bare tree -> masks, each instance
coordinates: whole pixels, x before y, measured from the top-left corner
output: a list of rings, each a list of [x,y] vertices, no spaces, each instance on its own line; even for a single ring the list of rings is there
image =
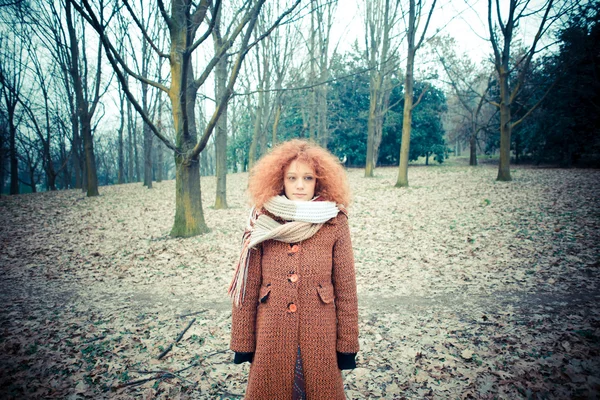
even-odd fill
[[[493,103],[500,111],[500,159],[497,180],[502,181],[510,181],[510,157],[511,135],[512,129],[520,123],[533,112],[545,97],[545,95],[518,120],[513,121],[511,114],[511,107],[521,90],[533,56],[538,52],[538,44],[549,28],[567,9],[569,1],[561,2],[560,6],[555,5],[554,0],[546,0],[540,5],[534,5],[528,0],[508,0],[508,14],[505,20],[501,15],[501,3],[506,6],[506,1],[494,0],[488,0],[488,24],[490,39],[493,50],[493,59],[500,88],[499,101]],[[528,18],[542,15],[537,27],[537,31],[531,44],[518,60],[511,62],[511,47],[513,43],[515,29]],[[516,72],[514,82],[510,80],[512,71]]]
[[[271,67],[271,55],[272,45],[268,41],[264,41],[255,47],[255,63],[254,67],[257,75],[257,102],[255,110],[252,141],[250,146],[248,159],[248,167],[252,168],[254,164],[261,154],[266,153],[266,132],[264,128],[267,124],[270,97]],[[259,21],[257,35],[259,35],[266,28]]]
[[[402,187],[408,186],[408,166],[411,130],[412,126],[412,113],[414,109],[419,103],[426,90],[422,91],[420,97],[414,102],[414,65],[416,53],[423,43],[437,0],[433,0],[426,18],[419,40],[416,40],[422,15],[424,11],[425,4],[425,0],[409,0],[409,5],[407,27],[406,31],[407,39],[407,52],[405,78],[404,93],[404,105],[401,146],[400,153],[398,178],[395,187]]]
[[[117,183],[121,184],[125,183],[125,168],[124,145],[124,140],[123,136],[126,119],[125,114],[125,96],[122,90],[120,90],[119,97],[119,110],[120,118],[119,127],[117,131],[118,135],[118,162]]]
[[[4,103],[4,107],[7,119],[9,142],[10,187],[10,194],[19,194],[19,158],[17,146],[17,137],[18,127],[22,118],[23,110],[18,107],[20,94],[23,89],[23,84],[25,77],[26,54],[20,50],[21,46],[20,37],[28,36],[9,31],[6,36],[0,38],[0,94]]]
[[[161,17],[161,22],[167,26],[170,40],[168,52],[163,51],[152,39],[139,20],[139,10],[135,10],[128,0],[122,1],[137,28],[142,32],[144,39],[158,56],[169,60],[170,68],[170,86],[154,81],[135,73],[125,62],[115,47],[106,26],[102,22],[88,0],[81,0],[81,6],[73,0],[69,0],[78,10],[98,33],[108,58],[130,101],[145,122],[159,139],[174,152],[176,163],[176,203],[175,220],[171,232],[171,236],[188,237],[209,231],[204,219],[201,202],[199,163],[199,154],[204,149],[223,110],[232,93],[242,62],[250,48],[255,44],[250,41],[259,14],[266,0],[247,1],[232,17],[236,22],[227,42],[219,49],[200,72],[198,76],[194,75],[193,52],[209,38],[217,21],[216,17],[221,5],[220,0],[216,0],[213,6],[210,0],[202,0],[197,3],[187,0],[172,2],[169,13],[161,0],[156,0]],[[221,58],[238,42],[233,64],[226,89],[199,140],[196,128],[195,103],[198,90],[205,82]],[[170,99],[175,132],[175,144],[162,134],[144,111],[129,88],[125,76],[129,75],[167,93]],[[298,0],[276,19],[268,30],[255,41],[258,42],[268,35],[299,4]],[[201,26],[205,28],[200,37],[195,38]]]
[[[288,24],[276,31],[271,35],[270,39],[273,44],[272,61],[275,83],[274,87],[273,112],[272,110],[273,117],[271,141],[273,147],[277,142],[277,138],[280,120],[285,106],[283,84],[293,63],[293,57],[295,53],[295,49],[299,44],[300,35],[298,30],[292,24]],[[277,9],[276,13],[280,13],[279,9]]]
[[[392,29],[397,23],[399,0],[365,0],[365,41],[366,49],[365,54],[370,72],[370,99],[367,135],[367,149],[365,171],[365,177],[373,177],[374,169],[377,163],[378,151],[382,138],[384,116],[388,110],[390,94],[392,90],[391,79],[392,73],[398,69],[395,47],[392,45],[393,35]]]
[[[25,170],[28,180],[24,180],[19,176],[19,182],[31,188],[32,193],[37,193],[37,186],[40,182],[42,175],[39,170],[39,166],[42,160],[39,156],[40,150],[39,151],[40,144],[34,139],[29,138],[27,135],[21,133],[17,138],[18,139],[19,149],[18,153],[19,155],[20,164],[25,166]]]
[[[492,84],[493,72],[481,69],[465,55],[457,58],[453,46],[453,39],[445,38],[438,41],[434,47],[439,60],[447,76],[447,82],[452,89],[464,113],[461,113],[465,120],[464,128],[468,134],[468,140],[470,148],[470,156],[469,165],[477,166],[477,142],[478,134],[487,127],[493,114],[485,110],[489,107],[488,94]]]
[[[227,165],[227,134],[228,112],[228,104],[225,103],[221,114],[216,125],[215,132],[215,158],[216,164],[215,169],[217,181],[216,188],[216,193],[214,209],[227,209],[226,185]],[[224,55],[218,62],[215,68],[215,101],[220,102],[226,92],[228,72],[228,56]],[[214,12],[216,20],[212,34],[215,54],[223,46],[228,37],[224,37],[229,29],[222,33],[223,26],[221,16],[223,10],[218,10]]]
[[[90,89],[88,85],[88,62],[85,50],[80,52],[77,32],[70,0],[67,0],[65,4],[66,20],[68,32],[71,64],[69,69],[74,89],[77,114],[84,148],[85,162],[85,187],[88,197],[99,195],[97,173],[92,132],[92,120],[97,109],[102,94],[101,89],[102,67],[102,46],[98,43],[95,75]],[[98,23],[104,24],[102,15]],[[102,1],[99,6],[102,10]],[[81,43],[86,43],[84,38]],[[84,28],[82,24],[82,34]],[[83,70],[79,67],[83,65]]]
[[[7,155],[9,152],[6,146],[7,139],[9,135],[8,128],[8,122],[4,110],[0,106],[0,196],[3,194],[7,168]]]

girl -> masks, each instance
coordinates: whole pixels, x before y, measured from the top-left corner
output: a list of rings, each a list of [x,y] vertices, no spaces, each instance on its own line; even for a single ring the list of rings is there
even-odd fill
[[[349,190],[345,173],[337,158],[321,147],[303,140],[292,140],[278,146],[260,160],[251,171],[248,190],[254,205],[243,238],[241,254],[229,292],[233,300],[231,348],[235,353],[234,363],[251,362],[246,400],[304,399],[315,400],[345,399],[341,370],[356,368],[355,357],[359,349],[357,298],[353,256],[346,209],[349,202]]]

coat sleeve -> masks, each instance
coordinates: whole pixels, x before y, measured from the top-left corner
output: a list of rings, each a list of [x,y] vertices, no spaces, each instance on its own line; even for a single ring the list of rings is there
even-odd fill
[[[333,250],[333,281],[337,318],[337,340],[336,351],[339,353],[357,353],[359,349],[358,334],[358,305],[353,253],[347,216],[343,215],[338,216],[338,221],[339,228],[337,238]]]
[[[262,279],[261,275],[262,245],[255,249],[250,249],[248,275],[244,300],[239,307],[233,304],[232,315],[232,323],[230,349],[238,353],[251,353],[255,351],[255,335],[256,319],[259,291]]]

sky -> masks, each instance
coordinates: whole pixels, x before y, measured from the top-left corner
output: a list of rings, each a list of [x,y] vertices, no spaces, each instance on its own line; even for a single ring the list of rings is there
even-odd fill
[[[456,40],[457,52],[467,54],[475,62],[487,62],[492,54],[492,48],[489,39],[489,34],[487,18],[488,0],[438,0],[432,18],[426,37],[436,34],[436,29],[441,30],[436,35],[449,35]],[[363,12],[365,0],[338,0],[335,22],[333,29],[333,43],[339,43],[339,50],[349,50],[356,38],[364,48],[364,31]],[[538,28],[539,16],[523,20],[515,34],[515,39],[523,39],[526,44],[531,44]],[[508,0],[500,0],[501,14],[505,17],[508,13]],[[528,9],[543,6],[546,0],[530,0]],[[541,45],[552,40],[550,36],[539,41]],[[432,0],[424,0],[428,7]],[[417,53],[417,63],[419,54]]]
[[[491,52],[491,45],[484,39],[487,35],[487,1],[477,0],[469,0],[470,6],[463,0],[439,0],[434,11],[427,36],[433,35],[440,28],[439,34],[450,35],[456,39],[459,52],[468,54],[475,60],[481,60],[488,57]],[[334,26],[332,31],[333,43],[339,43],[339,50],[349,50],[353,42],[357,39],[362,46],[364,42],[363,10],[365,0],[339,0]]]

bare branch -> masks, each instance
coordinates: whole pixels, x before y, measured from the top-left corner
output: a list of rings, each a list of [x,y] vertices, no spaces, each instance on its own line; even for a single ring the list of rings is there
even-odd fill
[[[493,48],[496,66],[500,66],[501,62],[500,54],[498,46],[498,40],[494,32],[492,21],[492,0],[488,0],[488,25],[490,36],[490,40]]]
[[[428,28],[429,22],[430,24],[431,17],[435,7],[436,3],[437,0],[434,0],[430,9],[426,22],[424,29],[423,29],[421,37],[415,47],[415,51],[420,48],[421,44],[422,44]]]
[[[544,26],[546,22],[554,0],[549,0],[548,4],[538,30],[535,37],[522,69],[521,73],[519,75],[517,83],[511,93],[510,98],[510,103],[514,100],[518,93],[524,81],[527,70],[528,69],[535,51],[538,42],[544,30]]]
[[[516,121],[511,124],[512,128],[513,128],[518,125],[534,111],[542,103],[549,93],[554,86],[556,85],[557,81],[555,80],[546,91],[542,97],[523,115],[520,119]]]
[[[221,0],[216,0],[216,1],[212,18],[206,32],[191,46],[188,52],[190,54],[201,44],[210,36],[215,26],[217,19],[217,13],[221,12],[220,7],[221,9]]]
[[[168,89],[166,86],[144,77],[136,73],[130,69],[109,40],[105,33],[103,25],[99,23],[88,1],[89,0],[82,0],[83,4],[87,11],[83,10],[80,5],[73,0],[68,0],[78,12],[93,28],[99,35],[107,54],[111,53],[117,63],[116,66],[120,65],[126,73],[138,80],[144,82],[165,92],[168,93]]]
[[[282,20],[288,15],[300,4],[301,0],[297,0],[291,7],[282,14],[280,16],[273,24],[268,30],[259,37],[251,44],[248,47],[246,51],[248,51],[253,47],[259,42],[263,40],[265,37],[269,36],[272,31],[280,25]]]
[[[428,81],[419,96],[417,100],[413,105],[411,109],[414,110],[415,108],[421,101],[426,92],[428,91],[431,86],[429,82]]]
[[[168,14],[164,5],[163,0],[157,0],[158,7],[162,16],[166,23],[170,31],[173,27],[173,23],[171,18]]]
[[[169,58],[169,55],[163,52],[155,45],[153,41],[150,37],[147,31],[135,14],[132,9],[130,5],[128,0],[122,0],[125,6],[129,12],[132,18],[138,27],[141,31],[145,39],[151,47],[160,57],[165,58]]]

